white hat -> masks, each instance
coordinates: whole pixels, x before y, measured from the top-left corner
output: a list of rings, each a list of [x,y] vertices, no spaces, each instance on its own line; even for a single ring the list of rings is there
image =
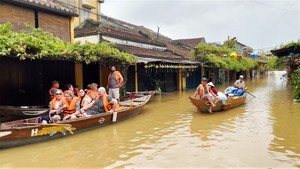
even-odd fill
[[[211,86],[215,87],[213,83],[212,82],[208,82],[210,83],[206,83],[210,86]]]
[[[243,75],[240,75],[239,78],[244,78]]]

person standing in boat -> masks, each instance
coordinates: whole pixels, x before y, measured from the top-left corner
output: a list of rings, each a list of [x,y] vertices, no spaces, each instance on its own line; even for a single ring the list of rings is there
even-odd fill
[[[124,81],[122,76],[120,72],[116,70],[115,66],[111,66],[111,71],[109,75],[108,76],[108,80],[107,87],[109,90],[109,96],[110,96],[119,101],[120,97],[119,89],[124,85]]]
[[[208,111],[211,113],[212,113],[212,108],[216,106],[214,103],[213,97],[217,97],[211,90],[210,86],[207,83],[207,78],[203,77],[200,85],[197,87],[196,92],[195,92],[193,97],[196,98],[197,95],[201,96],[200,97],[200,99],[209,101],[210,103],[210,107]]]
[[[84,116],[88,116],[103,113],[112,113],[116,110],[117,106],[118,103],[116,99],[113,98],[106,94],[106,91],[104,87],[100,87],[98,90],[98,92],[99,98],[94,102],[92,102],[86,106],[85,106],[79,110]]]
[[[59,82],[57,80],[53,80],[55,81],[52,81],[51,85],[52,83],[52,86],[49,91],[49,98],[51,102],[54,97],[56,92],[59,88]]]

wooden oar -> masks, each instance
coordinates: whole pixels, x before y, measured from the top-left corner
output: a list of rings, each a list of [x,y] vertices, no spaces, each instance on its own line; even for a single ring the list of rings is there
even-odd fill
[[[255,98],[257,97],[252,94],[248,92],[245,93],[247,93],[254,97]]]

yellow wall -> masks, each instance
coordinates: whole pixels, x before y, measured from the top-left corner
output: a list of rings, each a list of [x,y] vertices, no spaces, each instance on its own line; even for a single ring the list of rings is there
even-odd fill
[[[78,11],[79,17],[76,17],[73,22],[73,29],[77,26],[82,22],[84,21],[83,14],[83,9],[90,9],[90,17],[88,18],[95,20],[100,20],[100,16],[97,14],[100,14],[101,10],[101,5],[99,8],[99,4],[102,4],[98,1],[100,0],[79,0],[77,1],[76,2],[76,6],[81,9],[78,9]]]
[[[72,2],[73,4],[72,5],[76,6],[78,11],[79,16],[71,19],[71,43],[74,43],[74,28],[78,26],[80,23],[84,21],[83,12],[82,8],[83,9],[90,9],[90,19],[97,20],[98,20],[99,22],[100,18],[98,14],[100,14],[100,4],[99,0],[73,0]],[[83,75],[82,64],[80,63],[75,63],[75,79],[76,83],[78,86],[83,87]],[[104,83],[102,79],[101,81],[102,76],[101,78],[103,72],[102,72],[99,67],[100,82],[98,83],[102,86],[104,86]]]

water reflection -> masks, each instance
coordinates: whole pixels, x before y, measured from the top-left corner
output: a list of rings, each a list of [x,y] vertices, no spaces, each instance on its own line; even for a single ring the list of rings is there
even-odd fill
[[[274,137],[269,147],[270,151],[275,158],[280,161],[284,161],[293,163],[300,168],[300,131],[299,133],[300,127],[300,122],[299,124],[300,118],[300,104],[294,102],[290,99],[292,94],[291,88],[284,88],[287,90],[282,90],[282,86],[286,87],[286,82],[285,84],[283,80],[279,80],[283,73],[281,72],[277,72],[274,77],[268,78],[273,81],[273,85],[272,89],[273,91],[270,98],[274,98],[270,102],[272,109],[272,116],[274,120],[273,131]]]

